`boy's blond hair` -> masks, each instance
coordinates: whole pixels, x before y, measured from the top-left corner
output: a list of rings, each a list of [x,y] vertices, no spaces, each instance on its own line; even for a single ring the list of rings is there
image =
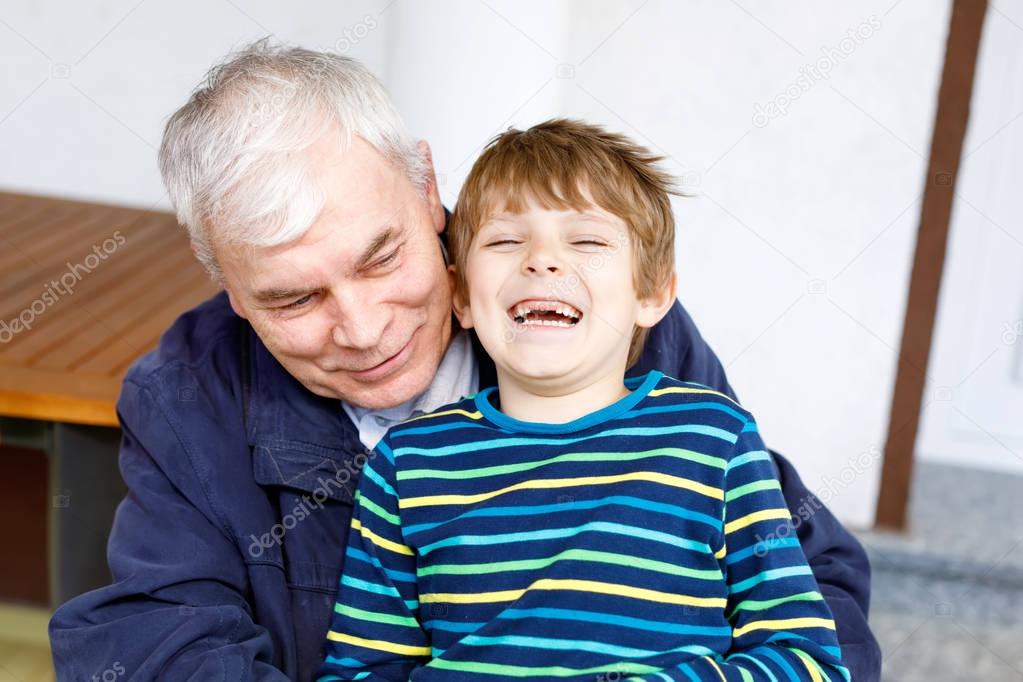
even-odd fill
[[[568,119],[552,119],[523,131],[511,129],[492,139],[472,168],[462,188],[448,228],[449,247],[455,267],[456,295],[466,301],[467,289],[465,269],[472,241],[480,226],[497,212],[524,212],[528,198],[546,209],[583,211],[593,203],[621,219],[629,228],[628,242],[632,245],[634,284],[637,296],[645,299],[669,284],[674,271],[674,223],[669,194],[679,194],[672,178],[657,165],[664,160],[620,134],[609,132],[596,125]],[[648,329],[637,327],[633,332],[627,366],[632,366],[641,356]]]

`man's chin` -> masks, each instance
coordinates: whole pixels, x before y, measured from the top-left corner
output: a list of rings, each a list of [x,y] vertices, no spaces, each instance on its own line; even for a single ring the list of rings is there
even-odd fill
[[[403,371],[379,381],[371,383],[360,382],[347,377],[340,379],[328,376],[320,386],[322,390],[313,391],[324,396],[338,399],[355,406],[373,410],[387,409],[405,403],[426,391],[430,382],[430,377],[419,368],[408,368]]]

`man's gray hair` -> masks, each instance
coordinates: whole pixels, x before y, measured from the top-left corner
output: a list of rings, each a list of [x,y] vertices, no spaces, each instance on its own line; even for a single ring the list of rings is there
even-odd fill
[[[233,54],[211,70],[205,82],[168,121],[159,153],[159,167],[179,222],[188,229],[196,255],[215,279],[222,278],[210,241],[214,230],[216,242],[268,246],[283,244],[303,236],[323,208],[325,194],[312,173],[308,148],[326,132],[337,129],[339,149],[347,149],[353,135],[363,139],[404,172],[421,195],[426,189],[428,166],[379,81],[358,61],[341,55],[275,45],[265,38]]]

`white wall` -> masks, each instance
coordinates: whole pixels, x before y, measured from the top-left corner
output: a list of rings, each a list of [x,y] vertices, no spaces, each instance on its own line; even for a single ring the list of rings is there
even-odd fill
[[[375,71],[384,71],[387,63],[387,14],[380,18],[378,27],[356,42],[345,37],[369,15],[376,15],[386,2],[316,2],[303,11],[273,2],[134,0],[41,3],[24,0],[5,0],[0,9],[0,152],[0,186],[9,189],[81,197],[147,207],[155,205],[169,209],[157,169],[156,152],[166,120],[202,80],[209,67],[230,51],[268,34],[312,48],[342,50],[362,60]]]
[[[874,453],[883,446],[910,261],[948,17],[948,0],[869,0],[861,3],[660,1],[514,2],[503,0],[320,2],[285,6],[265,0],[87,2],[48,8],[24,1],[5,3],[0,22],[0,119],[0,187],[145,205],[164,205],[154,158],[163,123],[214,60],[231,48],[267,33],[311,47],[345,49],[383,77],[413,130],[432,143],[444,197],[450,203],[483,142],[509,125],[525,126],[556,114],[584,117],[627,133],[669,157],[668,163],[701,197],[678,202],[680,296],[719,355],[744,402],[757,414],[769,444],[795,460],[806,481],[852,526],[869,526],[873,519],[880,463]],[[764,105],[791,86],[799,94],[783,116],[752,121],[757,102]],[[797,83],[802,69],[823,57],[832,47],[829,78]],[[841,42],[859,27],[870,37]]]

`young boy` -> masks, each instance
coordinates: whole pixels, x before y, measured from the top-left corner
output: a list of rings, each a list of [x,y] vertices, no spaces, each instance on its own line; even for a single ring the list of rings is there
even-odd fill
[[[831,616],[793,533],[784,532],[790,517],[753,417],[724,395],[656,373],[625,380],[626,369],[639,356],[645,334],[675,302],[674,223],[669,200],[671,181],[657,166],[659,159],[626,138],[580,122],[555,119],[522,132],[513,129],[493,140],[470,172],[449,225],[455,312],[463,327],[473,329],[497,367],[498,386],[393,428],[379,444],[361,476],[344,569],[320,680],[622,679],[711,680],[846,680]]]

